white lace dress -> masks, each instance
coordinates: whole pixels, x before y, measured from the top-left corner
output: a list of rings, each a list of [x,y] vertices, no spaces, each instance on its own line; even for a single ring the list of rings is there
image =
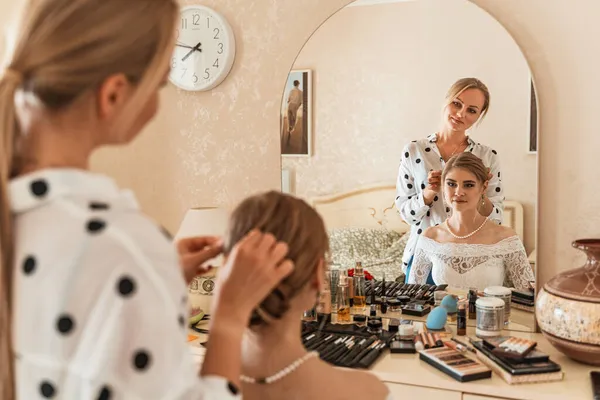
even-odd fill
[[[419,238],[408,282],[424,284],[431,270],[433,279],[436,284],[447,284],[451,287],[466,289],[475,288],[482,290],[489,286],[503,286],[524,289],[529,287],[528,282],[535,279],[523,245],[519,237],[515,235],[493,244],[479,244],[441,243],[423,236]]]

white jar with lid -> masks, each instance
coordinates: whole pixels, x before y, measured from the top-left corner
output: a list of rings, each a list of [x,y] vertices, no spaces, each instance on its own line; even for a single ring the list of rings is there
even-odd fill
[[[505,305],[504,318],[504,324],[508,325],[510,317],[511,309],[511,303],[512,291],[508,288],[501,286],[492,286],[484,289],[484,297],[495,297],[499,298],[503,300]]]
[[[495,337],[501,335],[504,324],[504,313],[505,305],[502,299],[494,297],[479,297],[476,302],[476,337]]]

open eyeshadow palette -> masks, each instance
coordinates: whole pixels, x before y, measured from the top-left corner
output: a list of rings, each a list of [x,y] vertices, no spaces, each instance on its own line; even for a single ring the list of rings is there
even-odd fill
[[[460,382],[466,382],[481,379],[490,378],[492,373],[490,369],[479,361],[468,357],[464,354],[456,350],[444,346],[442,347],[432,348],[420,351],[419,358],[429,364]]]

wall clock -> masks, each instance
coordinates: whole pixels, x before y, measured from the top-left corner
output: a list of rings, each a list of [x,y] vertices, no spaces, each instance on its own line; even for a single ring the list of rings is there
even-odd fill
[[[189,91],[204,91],[209,90],[217,86],[227,77],[234,63],[236,48],[233,30],[225,18],[220,14],[209,7],[198,5],[191,5],[181,9],[176,35],[177,41],[171,61],[171,71],[168,79],[179,88]]]

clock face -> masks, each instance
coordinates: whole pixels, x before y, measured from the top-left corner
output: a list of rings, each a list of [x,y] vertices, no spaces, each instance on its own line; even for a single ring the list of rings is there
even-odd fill
[[[235,40],[232,29],[225,19],[215,11],[205,6],[190,6],[182,8],[176,34],[177,41],[171,62],[171,70],[169,78],[172,83],[184,90],[195,91],[209,90],[222,82],[231,70],[235,56]]]

